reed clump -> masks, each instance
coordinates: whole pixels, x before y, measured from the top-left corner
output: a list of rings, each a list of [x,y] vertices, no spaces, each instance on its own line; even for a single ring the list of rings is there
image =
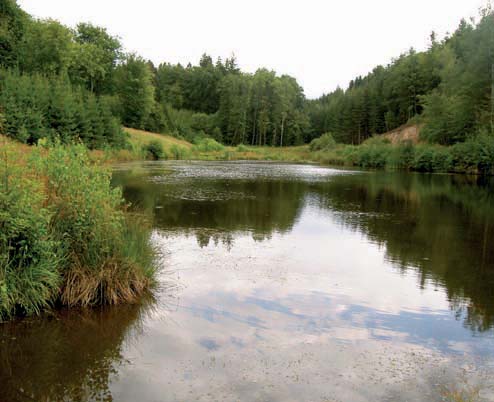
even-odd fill
[[[87,150],[83,145],[55,146],[48,149],[36,146],[27,161],[20,163],[19,151],[6,145],[0,159],[0,266],[0,317],[7,318],[17,315],[31,315],[58,303],[68,306],[87,306],[135,301],[141,293],[152,285],[156,270],[154,262],[154,251],[149,242],[150,227],[141,218],[128,213],[120,189],[111,187],[111,172],[108,168],[91,162]]]

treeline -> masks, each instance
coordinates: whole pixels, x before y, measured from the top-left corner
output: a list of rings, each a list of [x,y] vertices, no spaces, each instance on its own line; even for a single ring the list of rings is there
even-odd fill
[[[280,77],[271,71],[260,69],[253,75],[240,72],[234,57],[228,59],[223,63],[219,58],[215,64],[210,56],[203,55],[198,66],[188,66],[161,64],[156,70],[157,99],[166,114],[166,123],[169,129],[189,139],[197,133],[203,133],[226,144],[270,145],[275,146],[299,144],[304,142],[309,131],[308,117],[304,110],[305,102],[303,91],[294,78],[284,75]],[[183,109],[193,112],[187,114],[176,112]]]
[[[35,20],[21,10],[15,0],[0,0],[0,72],[2,81],[0,91],[1,132],[24,142],[34,143],[41,138],[58,138],[64,141],[78,137],[91,147],[122,146],[125,138],[119,128],[119,122],[130,127],[168,133],[191,140],[207,136],[228,144],[277,145],[299,144],[305,141],[309,128],[308,115],[304,112],[305,100],[302,89],[292,77],[278,75],[262,68],[252,75],[240,72],[234,56],[224,62],[219,58],[215,63],[207,54],[202,57],[198,66],[187,66],[163,64],[157,67],[135,54],[124,54],[120,40],[103,29],[83,22],[73,30],[53,20]]]
[[[476,23],[463,20],[455,32],[440,42],[432,33],[429,49],[424,52],[417,52],[412,49],[385,67],[380,66],[364,77],[358,77],[351,82],[347,90],[340,89],[308,103],[312,132],[316,134],[330,131],[338,142],[359,144],[372,135],[386,132],[406,123],[411,119],[423,125],[421,136],[430,142],[448,145],[463,141],[483,131],[494,132],[494,15],[489,7],[482,11],[480,20]]]
[[[35,20],[21,10],[14,0],[0,0],[0,132],[25,143],[32,144],[43,138],[65,142],[70,142],[79,139],[92,148],[101,148],[106,146],[123,147],[125,143],[125,137],[115,110],[115,103],[111,95],[113,91],[113,74],[120,56],[121,45],[118,40],[108,35],[104,29],[87,24],[79,24],[76,30],[72,30],[53,20]]]
[[[125,140],[120,124],[111,111],[111,107],[106,99],[95,95],[78,87],[73,88],[71,84],[61,77],[48,78],[39,74],[23,75],[16,71],[2,70],[0,74],[0,105],[2,105],[2,113],[0,123],[3,133],[24,143],[35,144],[42,138],[56,139],[67,144],[77,138],[81,140],[90,148],[102,148],[106,145],[122,148],[125,144]]]
[[[163,63],[158,66],[134,54],[125,54],[119,39],[110,35],[104,28],[82,23],[72,30],[53,20],[35,20],[21,10],[15,0],[0,0],[0,132],[30,144],[44,137],[56,137],[64,141],[79,138],[93,149],[108,146],[123,147],[126,141],[119,124],[135,128],[170,134],[192,141],[198,137],[210,137],[225,144],[268,145],[277,146],[307,143],[329,131],[338,143],[360,144],[370,137],[396,128],[412,120],[422,126],[421,134],[426,141],[447,145],[465,141],[481,132],[492,133],[494,128],[494,16],[490,9],[484,9],[478,22],[462,22],[454,33],[439,41],[432,33],[429,49],[424,52],[409,51],[386,66],[378,66],[369,75],[355,78],[345,90],[339,89],[316,100],[307,100],[301,87],[293,77],[261,69],[252,74],[241,72],[234,57],[215,61],[205,53],[197,66]]]

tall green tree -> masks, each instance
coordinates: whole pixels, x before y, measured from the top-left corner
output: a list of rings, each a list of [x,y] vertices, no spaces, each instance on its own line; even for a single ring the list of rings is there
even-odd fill
[[[155,99],[155,89],[153,85],[153,76],[150,68],[147,62],[138,56],[133,55],[129,55],[123,64],[118,66],[115,72],[115,89],[120,101],[120,114],[123,124],[135,128],[145,129],[149,118],[153,110]]]

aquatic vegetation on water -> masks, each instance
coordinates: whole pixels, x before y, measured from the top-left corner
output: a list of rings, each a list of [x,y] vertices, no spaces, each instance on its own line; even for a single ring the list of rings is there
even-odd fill
[[[450,389],[446,389],[443,393],[444,400],[448,402],[476,402],[480,400],[480,391],[478,387],[466,386],[462,388],[456,387]]]

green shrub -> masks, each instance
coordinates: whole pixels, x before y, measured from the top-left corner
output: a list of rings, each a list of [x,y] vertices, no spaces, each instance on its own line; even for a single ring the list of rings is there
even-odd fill
[[[243,144],[239,144],[236,149],[237,152],[248,152],[248,147]]]
[[[494,174],[494,137],[486,133],[482,133],[464,142],[449,146],[434,145],[428,144],[414,145],[410,141],[395,145],[390,144],[388,140],[377,137],[367,140],[359,146],[349,145],[338,145],[332,149],[315,152],[315,159],[328,164],[359,166],[366,168],[392,168],[412,170],[423,172],[452,172],[490,174]]]
[[[389,145],[362,145],[357,147],[357,165],[367,168],[384,168],[392,152],[392,147]]]
[[[114,304],[123,301],[133,301],[149,283],[140,266],[126,258],[126,249],[131,246],[126,240],[126,222],[123,210],[124,203],[120,189],[111,188],[111,169],[104,167],[90,164],[87,149],[81,145],[67,147],[57,146],[51,149],[46,157],[41,157],[40,152],[35,152],[35,166],[46,178],[47,201],[53,212],[51,223],[54,238],[59,241],[66,258],[61,270],[62,280],[61,301],[67,305],[90,305],[107,303]]]
[[[49,149],[35,148],[28,164],[23,161],[18,152],[13,154],[3,144],[0,159],[0,317],[9,317],[15,314],[34,314],[57,301],[69,306],[82,305],[111,304],[134,301],[144,290],[152,284],[155,266],[153,262],[154,253],[149,243],[149,227],[126,213],[120,189],[113,189],[110,184],[111,172],[108,168],[91,164],[87,150],[83,145],[69,146],[57,145]]]
[[[408,155],[413,157],[410,162],[409,167],[413,170],[423,172],[446,172],[450,171],[452,163],[451,155],[449,149],[441,146],[431,145],[421,145],[413,148],[413,153],[410,151]]]
[[[336,146],[336,142],[333,137],[331,133],[325,133],[320,137],[312,140],[309,147],[310,151],[315,152],[315,151],[328,150],[332,149]]]
[[[388,161],[389,165],[399,169],[405,169],[407,170],[412,168],[415,155],[415,147],[411,141],[406,141],[399,144],[393,148]]]
[[[487,134],[483,133],[462,143],[458,143],[451,147],[451,152],[455,171],[475,172],[487,174],[494,174],[494,138]]]
[[[143,149],[146,155],[146,158],[149,159],[157,160],[164,159],[166,158],[166,154],[163,148],[163,146],[161,142],[157,140],[151,140],[149,143],[143,146]]]
[[[215,140],[211,138],[201,138],[196,137],[194,140],[194,150],[200,152],[209,152],[222,151],[226,148],[221,144],[219,143]]]
[[[444,147],[434,147],[432,162],[432,171],[437,172],[449,172],[452,168],[452,156],[450,150]]]
[[[13,164],[21,156],[4,143],[0,145],[4,148],[0,152],[0,318],[7,318],[15,314],[33,314],[48,306],[55,297],[58,291],[59,279],[58,267],[61,260],[58,243],[54,240],[50,233],[50,223],[52,215],[48,209],[44,207],[45,201],[41,184],[34,175],[26,175],[26,167]]]
[[[425,172],[431,172],[433,168],[433,152],[431,147],[424,147],[417,151],[414,160],[413,164],[414,170]]]

